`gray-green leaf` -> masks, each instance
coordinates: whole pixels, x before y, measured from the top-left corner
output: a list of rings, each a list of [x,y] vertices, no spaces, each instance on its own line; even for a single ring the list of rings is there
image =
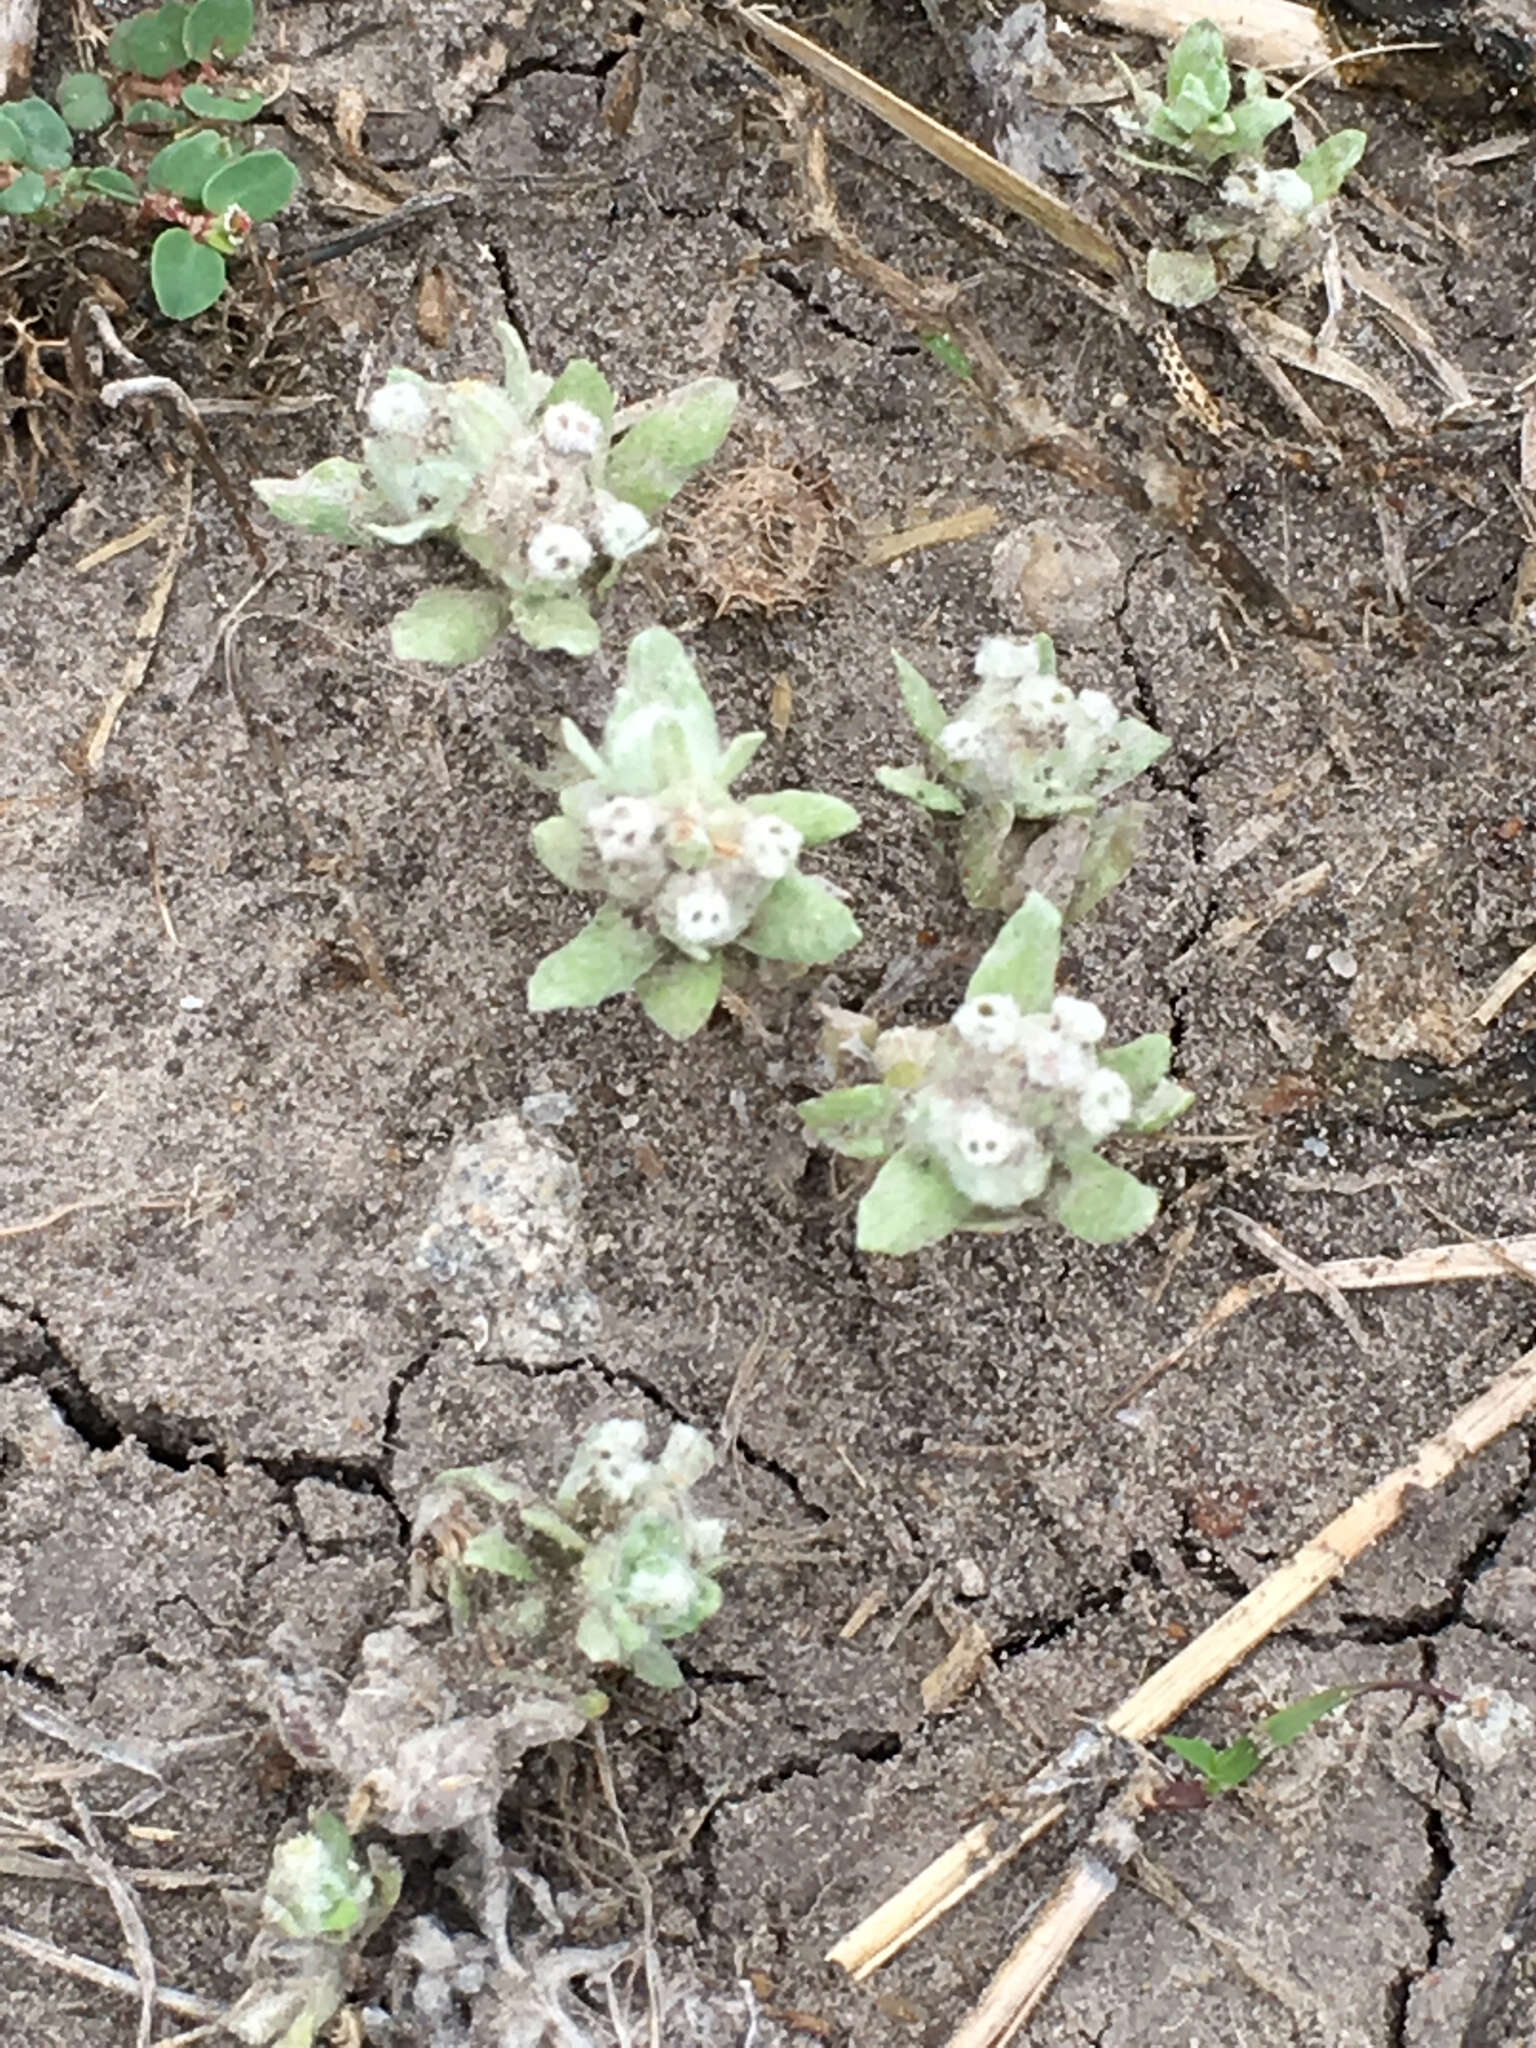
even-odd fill
[[[598,418],[606,430],[611,426],[615,404],[613,389],[596,364],[585,358],[577,358],[568,362],[549,390],[545,403],[546,407],[563,402],[572,402],[581,406]]]
[[[258,478],[251,486],[275,518],[310,534],[358,544],[367,539],[362,520],[373,509],[360,465],[346,458],[330,457],[297,478]]]
[[[1214,259],[1208,250],[1192,251],[1151,249],[1146,257],[1145,280],[1147,292],[1161,303],[1176,307],[1193,307],[1213,297],[1220,288]]]
[[[503,597],[492,591],[440,586],[423,593],[410,607],[396,615],[391,624],[391,644],[397,659],[419,661],[445,666],[458,666],[478,660],[491,649],[506,624],[507,608]]]
[[[891,793],[914,801],[932,813],[959,814],[966,808],[963,799],[943,785],[931,779],[916,764],[901,767],[880,766],[875,769],[876,780]]]
[[[807,846],[815,846],[839,837],[857,828],[861,820],[853,805],[823,792],[791,789],[747,797],[744,807],[751,811],[779,817],[796,829]]]
[[[801,964],[824,964],[838,957],[859,941],[862,933],[847,906],[817,879],[792,871],[774,884],[738,944],[761,958]]]
[[[971,977],[966,992],[968,1001],[991,993],[1011,996],[1024,1015],[1049,1011],[1053,997],[1060,946],[1061,915],[1039,892],[1031,892],[1021,907],[1007,920]]]
[[[722,958],[717,954],[703,961],[680,958],[661,962],[640,978],[634,991],[650,1019],[672,1039],[684,1040],[693,1036],[707,1021],[718,1001],[723,969]]]
[[[808,1130],[838,1153],[857,1158],[883,1158],[889,1148],[887,1130],[897,1098],[896,1091],[883,1083],[865,1083],[831,1091],[797,1105],[797,1113]]]
[[[675,496],[695,470],[713,455],[727,434],[739,399],[736,385],[728,380],[708,377],[678,389],[635,422],[614,445],[607,458],[602,481],[611,493],[633,504],[650,517]]]
[[[558,651],[583,658],[597,651],[601,644],[601,631],[584,598],[567,595],[550,595],[525,591],[514,594],[511,603],[511,623],[527,646],[539,651]]]
[[[910,719],[920,738],[927,742],[933,741],[948,721],[948,714],[933,688],[909,660],[893,649],[900,692]]]
[[[907,1151],[898,1152],[886,1162],[859,1204],[856,1241],[860,1250],[898,1256],[937,1242],[964,1224],[972,1213],[972,1204],[957,1191],[938,1165]]]
[[[1295,169],[1309,187],[1315,201],[1321,203],[1335,196],[1346,178],[1362,158],[1368,138],[1364,130],[1348,128],[1330,135],[1300,158]]]
[[[520,1581],[532,1580],[535,1575],[534,1566],[525,1553],[512,1544],[500,1528],[493,1527],[480,1532],[466,1543],[461,1555],[462,1565]]]
[[[576,820],[565,816],[554,816],[541,821],[532,828],[531,839],[536,856],[548,872],[568,887],[578,889],[596,885],[583,879],[585,867],[585,835]]]
[[[658,937],[634,925],[617,907],[606,903],[575,938],[539,963],[528,983],[527,996],[530,1010],[536,1013],[556,1009],[591,1007],[630,989],[664,952]]]
[[[1087,1151],[1070,1161],[1068,1185],[1054,1194],[1051,1205],[1057,1221],[1071,1234],[1087,1242],[1105,1244],[1123,1241],[1145,1229],[1155,1217],[1159,1205],[1156,1192],[1125,1170]]]

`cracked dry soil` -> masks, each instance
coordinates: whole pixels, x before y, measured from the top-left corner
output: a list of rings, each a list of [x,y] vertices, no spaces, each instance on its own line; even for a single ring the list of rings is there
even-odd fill
[[[1145,1164],[1166,1198],[1158,1226],[1124,1250],[1021,1235],[876,1265],[853,1252],[851,1188],[800,1143],[792,1103],[818,1084],[807,992],[768,999],[673,1049],[628,1008],[532,1019],[520,990],[574,911],[525,850],[542,801],[518,775],[557,710],[596,720],[613,671],[505,649],[447,680],[390,663],[379,622],[433,574],[412,556],[361,560],[280,540],[261,588],[206,477],[153,665],[89,779],[65,765],[118,681],[166,536],[82,572],[92,549],[175,504],[188,451],[164,422],[100,416],[79,475],[0,508],[0,1004],[0,1653],[8,1704],[47,1703],[121,1740],[186,1748],[144,1821],[104,1821],[123,1865],[193,1875],[141,1890],[162,1979],[219,1999],[238,1988],[222,1886],[258,1886],[274,1836],[315,1794],[253,1722],[242,1667],[282,1622],[340,1669],[401,1600],[407,1519],[428,1474],[517,1447],[545,1461],[600,1411],[686,1419],[733,1443],[716,1485],[744,1557],[675,1697],[623,1691],[610,1742],[630,1838],[652,1871],[663,1969],[727,2000],[752,1984],[758,2042],[942,2042],[1050,1879],[1049,1841],[856,1991],[820,1964],[827,1945],[1333,1513],[1531,1342],[1532,1294],[1518,1279],[1357,1297],[1369,1349],[1305,1295],[1262,1303],[1126,1410],[1118,1396],[1255,1262],[1217,1218],[1229,1205],[1314,1260],[1536,1229],[1529,996],[1458,1066],[1426,1056],[1533,934],[1532,667],[1503,626],[1519,558],[1514,413],[1408,445],[1342,391],[1308,385],[1347,461],[1314,463],[1239,362],[1196,328],[1191,358],[1247,422],[1223,445],[1176,417],[1150,360],[1048,275],[968,245],[919,196],[933,174],[852,109],[829,110],[839,197],[865,244],[912,275],[967,276],[990,334],[1063,413],[1119,448],[1161,450],[1202,470],[1227,529],[1316,619],[1310,637],[1241,610],[1175,531],[1007,457],[975,405],[883,304],[797,241],[793,183],[761,72],[682,8],[300,0],[271,14],[310,184],[286,243],[307,247],[356,224],[322,144],[342,85],[367,95],[364,148],[396,177],[460,201],[323,268],[271,345],[281,387],[317,410],[216,426],[235,474],[286,472],[352,443],[358,386],[396,360],[444,376],[486,369],[505,313],[544,364],[591,352],[630,396],[715,368],[743,387],[737,443],[825,475],[866,533],[985,502],[995,533],[849,574],[803,609],[712,618],[676,553],[616,591],[608,645],[657,618],[690,636],[729,730],[793,701],[764,773],[855,798],[867,825],[838,855],[867,936],[811,993],[856,1005],[904,958],[926,970],[907,1015],[954,1001],[984,940],[921,824],[870,780],[901,740],[887,653],[896,644],[952,691],[981,632],[1011,623],[988,587],[996,537],[1031,520],[1091,538],[1108,568],[1101,599],[1059,636],[1072,681],[1106,690],[1170,733],[1142,864],[1068,949],[1067,974],[1122,1034],[1167,1027],[1199,1109]],[[1222,1942],[1127,1889],[1102,1918],[1031,2030],[1040,2043],[1498,2048],[1531,2038],[1535,1782],[1523,1757],[1475,1783],[1446,1772],[1428,1710],[1385,1693],[1316,1731],[1239,1800],[1159,1823],[1152,1844]],[[1504,1438],[1211,1696],[1185,1725],[1225,1740],[1264,1709],[1331,1682],[1400,1674],[1536,1697],[1536,1539],[1530,1443]],[[563,1365],[478,1352],[411,1256],[455,1139],[550,1090],[567,1093],[602,1339]],[[1456,169],[1428,117],[1383,96],[1366,104],[1375,259],[1483,391],[1530,369],[1530,158]],[[634,1927],[636,1906],[581,1752],[543,1756],[503,1803],[503,1834],[569,1903],[575,1939]],[[916,1],[894,0],[810,28],[962,128],[981,122]],[[130,2038],[129,2006],[0,1952],[0,2043],[105,2048]],[[116,1964],[121,1936],[102,1894],[0,1869],[0,1921]],[[919,1686],[966,1620],[993,1646],[985,1684],[930,1715]],[[8,1799],[49,1799],[64,1750],[13,1714],[0,1767]],[[1351,304],[1341,339],[1435,410],[1422,373]],[[1410,596],[1395,608],[1383,583],[1382,521],[1399,537]],[[161,336],[166,364],[201,390],[197,334]],[[432,1845],[417,1845],[407,1900],[433,1896]],[[1277,891],[1326,862],[1326,880],[1276,915]],[[110,1773],[90,1785],[98,1811],[142,1787]],[[850,1640],[843,1624],[877,1587],[884,1604]],[[1360,103],[1318,89],[1336,125]]]

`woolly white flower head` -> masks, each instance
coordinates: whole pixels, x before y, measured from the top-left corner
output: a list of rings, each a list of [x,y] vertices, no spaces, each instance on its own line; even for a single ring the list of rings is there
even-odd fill
[[[550,406],[542,416],[541,429],[544,440],[553,452],[564,455],[585,456],[595,453],[602,440],[602,424],[598,417],[585,407],[568,399]]]
[[[972,1104],[963,1109],[950,1126],[948,1137],[959,1157],[969,1165],[992,1168],[1005,1162],[1032,1135],[1023,1128],[1000,1116],[985,1104]]]
[[[1096,1005],[1068,995],[1057,995],[1052,1002],[1051,1016],[1064,1038],[1085,1045],[1096,1044],[1105,1036],[1106,1020]]]
[[[1005,1052],[1017,1043],[1021,1018],[1018,1006],[1013,998],[1004,994],[989,994],[966,1001],[956,1012],[952,1020],[953,1027],[966,1043],[985,1053],[998,1054]]]
[[[1122,1076],[1107,1068],[1098,1068],[1083,1082],[1078,1095],[1078,1120],[1089,1137],[1096,1140],[1106,1137],[1123,1125],[1132,1114],[1133,1102],[1130,1088]]]
[[[629,1573],[623,1584],[624,1605],[631,1609],[667,1616],[686,1613],[697,1597],[699,1588],[698,1576],[691,1566],[678,1558],[659,1564],[641,1564]]]
[[[1012,701],[1026,719],[1036,721],[1061,718],[1066,715],[1072,702],[1072,693],[1057,677],[1037,673],[1020,679],[1012,692]]]
[[[588,539],[577,528],[557,522],[549,522],[537,529],[528,542],[527,557],[530,574],[536,579],[558,582],[575,582],[590,565],[593,551]]]
[[[941,1098],[927,1104],[927,1139],[957,1190],[973,1202],[1001,1210],[1014,1209],[1041,1193],[1049,1177],[1051,1160],[1029,1127],[1012,1122],[984,1103]]]
[[[708,875],[687,880],[680,889],[669,885],[670,901],[667,905],[667,916],[680,941],[690,946],[717,947],[732,936],[738,924],[738,918],[724,890]]]
[[[803,843],[803,835],[786,820],[774,814],[753,814],[747,815],[740,832],[741,855],[747,866],[764,879],[775,881],[781,879],[794,868]]]
[[[650,544],[658,535],[638,507],[599,489],[594,495],[596,536],[602,552],[614,561],[621,560]]]
[[[952,761],[976,763],[983,759],[988,749],[988,733],[979,721],[962,717],[949,722],[939,733],[937,743],[939,750]]]
[[[1049,1018],[1029,1016],[1021,1019],[1017,1040],[1030,1082],[1037,1087],[1054,1090],[1079,1088],[1096,1069],[1093,1057],[1082,1044],[1067,1036]]]
[[[1038,676],[1040,672],[1039,654],[1033,641],[1021,642],[1002,636],[990,636],[980,643],[974,662],[974,673],[983,681],[1014,681]]]
[[[555,1497],[561,1506],[575,1501],[589,1484],[619,1505],[625,1505],[649,1478],[651,1467],[645,1457],[646,1429],[642,1422],[616,1417],[594,1427],[582,1441]]]
[[[605,863],[616,865],[643,863],[653,851],[655,838],[661,822],[661,813],[657,806],[644,798],[619,796],[598,805],[588,814],[587,823],[599,856]]]
[[[366,416],[372,432],[382,435],[411,436],[421,434],[432,421],[434,409],[426,394],[414,383],[402,379],[387,382],[372,394],[368,402]]]
[[[1101,733],[1109,733],[1118,722],[1119,713],[1112,699],[1105,693],[1091,689],[1077,693],[1077,707],[1094,729]]]

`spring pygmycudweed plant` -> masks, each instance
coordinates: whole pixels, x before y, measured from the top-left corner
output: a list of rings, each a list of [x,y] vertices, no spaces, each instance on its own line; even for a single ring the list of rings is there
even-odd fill
[[[555,378],[533,371],[517,330],[500,323],[505,373],[500,385],[472,378],[442,386],[406,368],[394,368],[369,401],[363,463],[330,457],[296,479],[259,479],[253,486],[276,517],[306,532],[346,542],[408,545],[433,535],[451,541],[487,574],[496,588],[439,587],[428,591],[392,622],[393,649],[399,657],[453,665],[479,659],[508,625],[531,647],[588,656],[601,642],[589,600],[606,592],[626,560],[659,538],[653,520],[726,437],[737,403],[737,386],[721,378],[702,378],[646,403],[616,413],[613,389],[593,362],[576,358]]]
[[[103,69],[66,75],[57,90],[57,107],[36,96],[0,105],[0,213],[47,231],[66,225],[94,200],[121,205],[131,228],[156,231],[150,253],[150,279],[157,305],[169,318],[188,319],[212,306],[226,288],[228,258],[239,253],[255,224],[272,219],[294,195],[299,173],[281,149],[244,147],[240,133],[266,106],[263,94],[222,76],[221,67],[242,53],[254,28],[252,0],[169,0],[117,24],[108,42]],[[90,153],[108,160],[75,162],[80,137],[95,136]],[[167,129],[173,135],[145,159],[145,144]]]
[[[864,1250],[899,1255],[963,1230],[1002,1232],[1049,1219],[1088,1242],[1109,1243],[1130,1237],[1149,1225],[1158,1207],[1155,1191],[1100,1155],[1099,1145],[1119,1134],[1155,1132],[1190,1105],[1192,1095],[1166,1077],[1172,1050],[1165,1034],[1149,1034],[1114,1048],[1104,1046],[1105,1020],[1093,1003],[1055,994],[1061,917],[1037,892],[1009,919],[971,977],[964,1003],[943,1027],[879,1030],[871,1019],[830,1011],[831,1043],[870,1064],[879,1078],[841,1087],[799,1106],[809,1133],[847,1156],[885,1161],[858,1208],[857,1243]]]
[[[828,963],[857,942],[861,933],[847,907],[827,885],[799,871],[801,851],[848,832],[860,822],[851,805],[817,791],[787,790],[736,800],[729,789],[764,741],[762,732],[743,733],[723,747],[712,707],[687,652],[670,632],[653,627],[630,642],[625,675],[596,748],[569,719],[561,722],[565,753],[545,780],[560,789],[560,813],[533,828],[534,851],[548,871],[570,887],[606,898],[579,935],[540,963],[529,982],[528,1001],[534,1011],[590,1006],[632,989],[655,1024],[679,1040],[698,1032],[714,1009],[725,975],[744,969],[743,955],[796,966]]]
[[[551,1503],[530,1500],[517,1479],[498,1467],[463,1468],[440,1474],[421,1501],[414,1522],[418,1597],[426,1593],[443,1599],[457,1633],[487,1628],[499,1639],[503,1659],[523,1659],[554,1681],[570,1680],[570,1650],[593,1665],[620,1665],[651,1686],[670,1690],[682,1684],[682,1673],[666,1643],[694,1632],[718,1609],[725,1524],[695,1512],[689,1491],[713,1464],[713,1450],[699,1431],[677,1424],[656,1460],[647,1459],[645,1425],[615,1418],[592,1427],[583,1440]]]
[[[1146,261],[1146,289],[1161,302],[1183,307],[1204,302],[1257,258],[1262,268],[1276,270],[1287,252],[1321,222],[1324,208],[1362,156],[1368,138],[1362,129],[1340,129],[1303,154],[1293,168],[1266,167],[1264,157],[1269,137],[1291,120],[1295,109],[1289,98],[1271,93],[1262,71],[1244,73],[1243,98],[1234,101],[1221,30],[1210,20],[1198,20],[1187,29],[1169,58],[1164,97],[1147,90],[1120,64],[1135,105],[1135,114],[1117,116],[1124,131],[1162,151],[1159,159],[1137,158],[1143,165],[1209,184],[1216,165],[1227,165],[1215,206],[1191,213],[1186,226],[1198,249],[1152,249]]]
[[[895,655],[902,698],[931,765],[878,769],[880,783],[935,813],[965,813],[959,834],[962,887],[972,905],[1014,911],[1033,887],[1056,901],[1068,920],[1083,916],[1128,872],[1139,845],[1145,807],[1132,803],[1105,810],[1103,800],[1163,756],[1170,742],[1136,717],[1122,716],[1108,696],[1095,690],[1072,691],[1058,678],[1053,641],[1042,633],[1028,640],[984,639],[974,661],[978,685],[954,718],[912,663]]]

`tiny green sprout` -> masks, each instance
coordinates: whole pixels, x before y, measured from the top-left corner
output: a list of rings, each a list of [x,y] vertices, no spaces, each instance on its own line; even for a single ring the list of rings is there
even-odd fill
[[[594,363],[576,358],[555,378],[533,371],[516,329],[499,324],[505,371],[500,385],[468,378],[443,387],[404,367],[393,368],[369,401],[362,463],[331,457],[296,479],[260,478],[253,487],[275,517],[308,533],[349,543],[409,545],[433,535],[450,541],[486,574],[491,588],[433,587],[392,622],[393,648],[399,658],[454,666],[481,658],[508,626],[530,647],[586,656],[596,651],[601,638],[590,600],[605,594],[626,560],[659,539],[655,516],[714,453],[729,430],[739,394],[728,379],[700,378],[645,404],[616,413],[613,389]]]
[[[922,345],[935,360],[959,379],[970,380],[974,377],[974,368],[969,358],[947,330],[936,330],[922,336]]]
[[[1323,1718],[1352,1701],[1362,1688],[1354,1686],[1332,1687],[1292,1703],[1261,1721],[1256,1727],[1220,1749],[1202,1738],[1165,1736],[1163,1743],[1191,1767],[1208,1798],[1231,1792],[1247,1782],[1275,1753],[1292,1743]]]
[[[560,788],[560,813],[533,828],[537,858],[560,882],[606,899],[578,936],[539,963],[528,985],[533,1011],[591,1006],[632,989],[653,1022],[677,1040],[696,1034],[714,1010],[727,971],[744,971],[743,956],[800,967],[830,962],[859,940],[860,930],[839,895],[798,868],[801,851],[851,831],[860,820],[849,804],[818,791],[788,790],[736,800],[729,790],[764,740],[756,731],[722,745],[713,708],[684,646],[666,630],[652,627],[630,642],[624,684],[618,689],[597,748],[568,719],[562,724],[565,753],[547,779]]]
[[[1003,927],[971,978],[964,1002],[945,1026],[878,1031],[872,1023],[841,1013],[878,1078],[833,1090],[800,1105],[799,1114],[812,1137],[849,1156],[885,1162],[858,1207],[857,1244],[863,1250],[897,1256],[936,1242],[956,1231],[1004,1232],[1048,1219],[1090,1244],[1118,1242],[1148,1227],[1158,1208],[1156,1192],[1099,1154],[1099,1145],[1116,1134],[1156,1132],[1190,1105],[1192,1095],[1167,1077],[1172,1048],[1165,1034],[1149,1034],[1115,1048],[1104,1047],[1105,1019],[1093,1003],[1054,993],[1062,917],[1046,897],[1033,892]]]
[[[900,654],[895,655],[899,686],[909,717],[928,753],[928,766],[881,767],[876,775],[884,787],[937,814],[964,813],[960,834],[961,880],[967,900],[975,906],[1013,911],[1033,887],[1058,903],[1068,921],[1083,917],[1129,872],[1139,846],[1145,807],[1133,803],[1105,810],[1103,800],[1161,758],[1170,742],[1137,718],[1122,714],[1104,692],[1070,690],[1058,677],[1054,645],[1046,634],[1021,641],[999,636],[983,640],[974,661],[978,686],[953,718],[923,676]]]
[[[725,1524],[696,1513],[689,1491],[711,1468],[714,1453],[705,1437],[687,1425],[675,1425],[657,1459],[647,1457],[645,1424],[616,1418],[594,1426],[583,1439],[552,1501],[529,1500],[522,1486],[495,1467],[469,1467],[441,1473],[418,1506],[413,1533],[417,1550],[419,1591],[442,1597],[456,1634],[486,1629],[526,1655],[548,1679],[564,1679],[593,1711],[602,1711],[604,1698],[576,1685],[580,1663],[621,1666],[655,1688],[676,1689],[683,1675],[667,1643],[696,1631],[718,1609]]]
[[[1221,29],[1205,18],[1190,25],[1169,57],[1163,97],[1143,87],[1117,58],[1136,110],[1116,117],[1125,132],[1162,152],[1157,158],[1134,157],[1142,166],[1206,185],[1215,166],[1230,163],[1215,205],[1191,214],[1186,225],[1198,246],[1192,249],[1153,248],[1146,257],[1145,282],[1151,297],[1178,308],[1203,303],[1256,259],[1264,269],[1275,270],[1288,250],[1317,226],[1323,209],[1359,161],[1368,140],[1363,130],[1345,129],[1325,138],[1290,168],[1270,168],[1263,161],[1269,137],[1292,120],[1295,108],[1287,96],[1272,93],[1262,71],[1246,70],[1241,97],[1235,99]]]
[[[0,212],[50,228],[69,223],[92,198],[111,200],[131,209],[130,226],[155,232],[148,271],[159,310],[171,319],[191,319],[214,304],[228,285],[227,260],[240,252],[253,225],[270,220],[287,205],[298,185],[298,171],[282,150],[245,147],[234,131],[260,114],[266,101],[260,92],[227,85],[217,68],[241,54],[253,30],[253,0],[169,0],[117,24],[108,43],[105,71],[68,73],[59,83],[56,108],[37,96],[7,103],[0,112]],[[170,129],[173,137],[144,164],[134,157],[137,130]],[[76,164],[77,137],[97,136],[118,161]]]

